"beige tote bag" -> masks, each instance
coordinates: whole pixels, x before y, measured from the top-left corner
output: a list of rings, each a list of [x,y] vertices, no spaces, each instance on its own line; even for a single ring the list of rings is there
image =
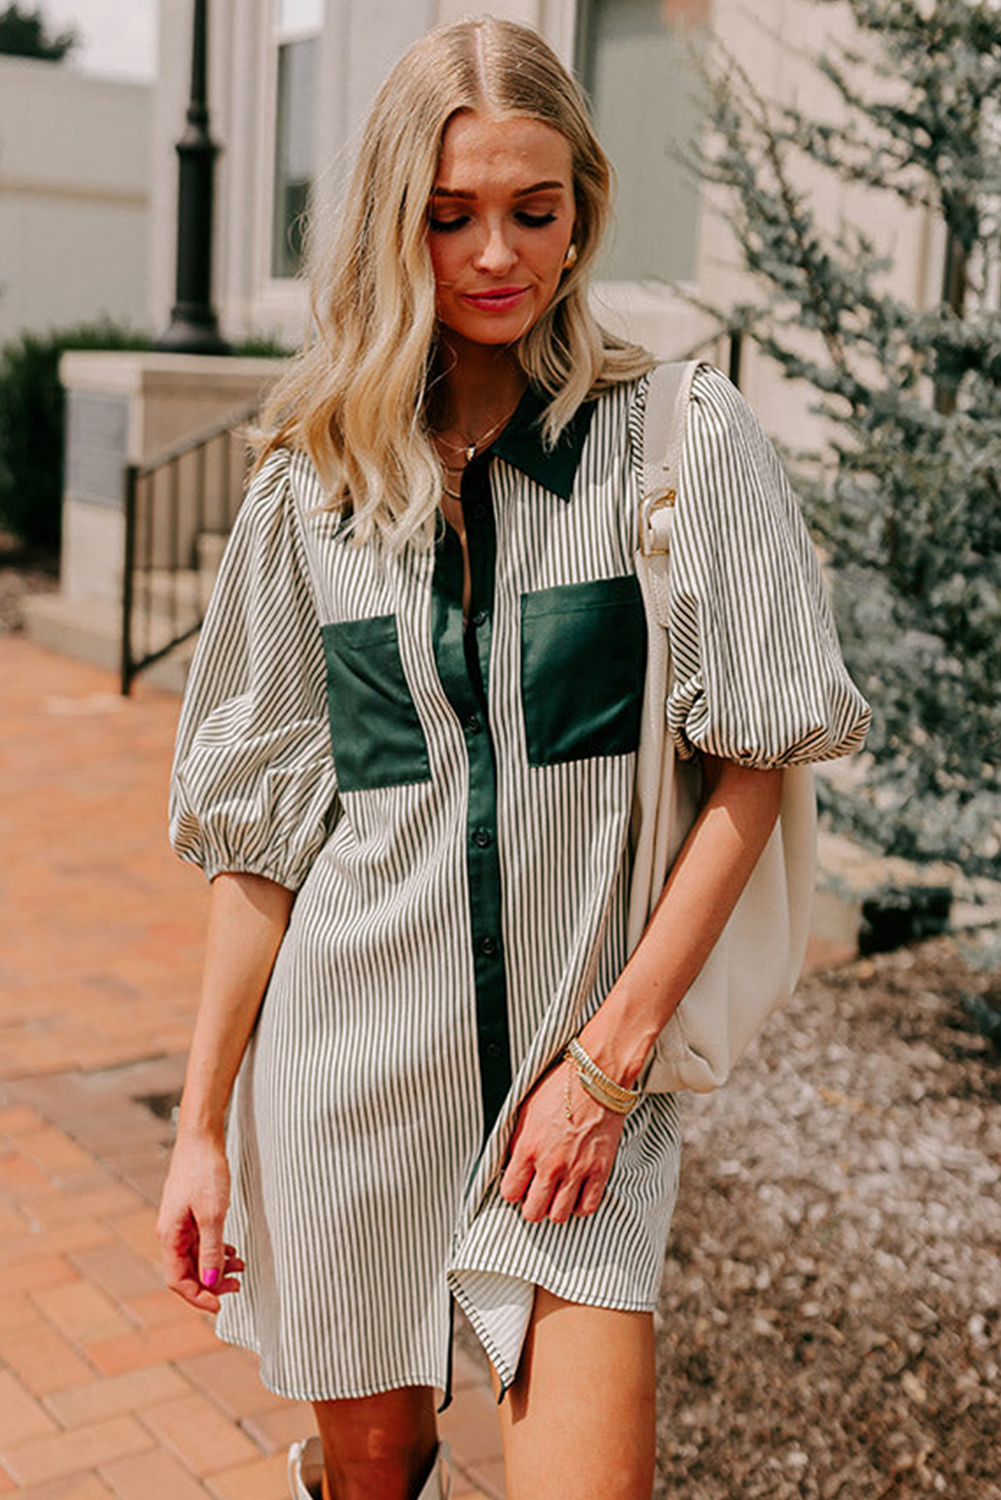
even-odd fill
[[[761,1025],[790,995],[801,972],[809,931],[816,858],[816,803],[812,769],[808,765],[785,768],[780,817],[717,943],[657,1041],[642,1084],[648,1091],[671,1092],[684,1088],[705,1093],[721,1086]],[[698,812],[699,780],[698,764],[678,758],[666,724],[666,703],[673,679],[668,630],[668,576],[671,530],[677,497],[690,391],[699,362],[659,365],[651,375],[646,411],[637,572],[648,620],[648,654],[632,823],[634,858],[628,910],[629,952],[637,945],[661,894],[671,866]]]

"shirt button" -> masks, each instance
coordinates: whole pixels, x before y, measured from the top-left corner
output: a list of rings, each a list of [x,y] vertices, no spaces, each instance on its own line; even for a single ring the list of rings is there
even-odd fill
[[[499,1042],[491,1040],[486,1043],[483,1050],[488,1057],[494,1058],[501,1055],[502,1048]]]
[[[477,611],[472,618],[472,624],[477,628],[482,628],[485,624],[487,620],[487,615],[485,611]]]
[[[474,842],[479,848],[484,849],[488,848],[492,842],[492,835],[490,829],[483,827],[479,827],[474,831],[473,838]]]
[[[479,717],[474,714],[470,714],[466,719],[463,726],[466,733],[472,735],[479,733],[481,727]]]
[[[493,956],[497,951],[497,942],[492,936],[485,936],[479,939],[478,946],[479,952],[485,956]]]
[[[476,522],[483,523],[487,517],[487,506],[481,501],[476,501],[471,508],[472,519]]]

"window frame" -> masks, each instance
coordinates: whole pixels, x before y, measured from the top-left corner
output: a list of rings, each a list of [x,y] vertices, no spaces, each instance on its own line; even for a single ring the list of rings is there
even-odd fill
[[[282,26],[278,23],[280,0],[268,0],[266,25],[261,28],[261,43],[264,53],[262,70],[267,107],[260,111],[260,130],[258,144],[258,158],[262,165],[263,197],[265,212],[258,221],[258,256],[262,311],[267,316],[273,315],[285,325],[302,307],[302,273],[285,276],[275,275],[273,265],[275,199],[278,183],[277,139],[278,111],[279,51],[282,46],[291,42],[314,40],[321,53],[328,18],[326,6],[320,1],[316,25]],[[320,132],[321,89],[317,89],[313,107],[314,146],[319,146]],[[315,191],[316,174],[314,169],[310,192]]]

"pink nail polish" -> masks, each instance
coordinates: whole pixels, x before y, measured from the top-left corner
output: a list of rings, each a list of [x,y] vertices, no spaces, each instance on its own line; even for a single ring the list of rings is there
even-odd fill
[[[219,1270],[212,1268],[204,1271],[202,1275],[202,1284],[207,1288],[211,1289],[216,1283],[219,1277]]]

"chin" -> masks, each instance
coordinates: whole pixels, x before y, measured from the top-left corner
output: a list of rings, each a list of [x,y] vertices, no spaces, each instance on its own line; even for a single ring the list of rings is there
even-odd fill
[[[439,321],[454,334],[469,343],[484,346],[505,346],[515,344],[538,320],[539,313],[527,319],[523,314],[519,317],[502,320],[494,318],[474,321],[464,319],[451,322],[444,318]]]

